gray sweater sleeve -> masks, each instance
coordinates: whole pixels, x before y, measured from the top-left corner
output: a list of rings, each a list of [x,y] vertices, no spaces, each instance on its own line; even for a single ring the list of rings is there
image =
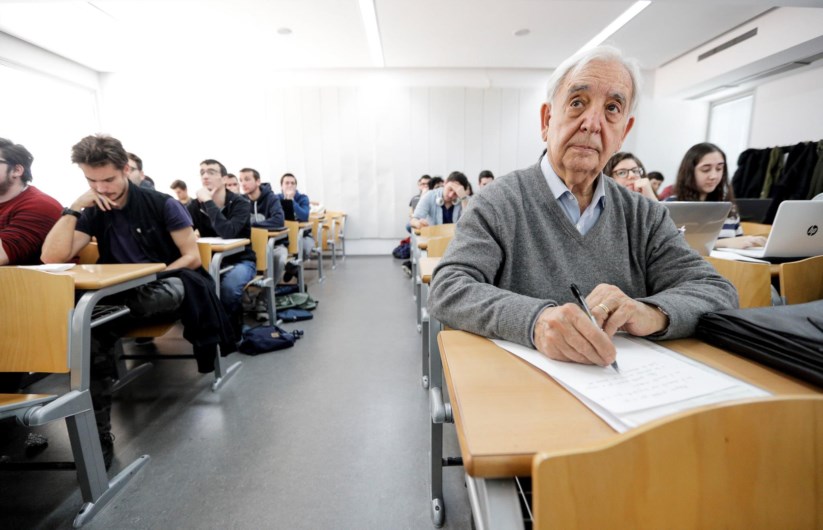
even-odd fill
[[[647,292],[655,294],[637,299],[662,308],[670,317],[669,326],[665,333],[651,337],[657,339],[671,339],[693,336],[698,319],[702,314],[738,307],[738,293],[731,283],[717,273],[710,263],[683,244],[683,237],[671,220],[665,208],[652,209],[648,224],[650,232],[646,258]]]
[[[487,337],[506,339],[532,348],[532,324],[543,308],[555,303],[551,300],[545,300],[520,294],[494,286],[507,251],[501,240],[515,235],[511,225],[502,222],[489,201],[479,195],[472,199],[473,205],[465,211],[458,224],[459,237],[453,238],[444,257],[434,271],[429,296],[429,312],[446,326],[479,334]]]

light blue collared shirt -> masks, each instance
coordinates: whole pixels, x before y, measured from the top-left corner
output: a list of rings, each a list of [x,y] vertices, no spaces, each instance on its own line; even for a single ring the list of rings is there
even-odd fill
[[[582,235],[586,234],[598,221],[604,208],[605,200],[605,189],[604,178],[602,174],[598,179],[591,202],[581,215],[578,201],[555,172],[548,161],[548,157],[545,153],[540,162],[542,172],[553,195],[557,200],[567,217]]]

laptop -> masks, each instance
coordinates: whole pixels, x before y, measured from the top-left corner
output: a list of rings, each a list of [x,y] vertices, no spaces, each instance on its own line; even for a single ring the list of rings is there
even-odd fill
[[[823,201],[802,201],[785,200],[779,205],[771,231],[764,247],[744,249],[723,249],[731,252],[750,257],[762,259],[767,258],[804,258],[814,256],[823,255]]]
[[[671,217],[675,224],[683,232],[688,245],[702,256],[708,256],[712,250],[731,208],[731,202],[675,201],[676,202],[661,202],[669,211]]]
[[[766,217],[770,205],[773,200],[769,198],[765,199],[749,198],[738,198],[736,202],[741,222],[742,221],[762,223]]]
[[[281,200],[281,205],[283,209],[284,213],[284,217],[286,221],[294,221],[296,220],[295,216],[293,200],[286,200]]]

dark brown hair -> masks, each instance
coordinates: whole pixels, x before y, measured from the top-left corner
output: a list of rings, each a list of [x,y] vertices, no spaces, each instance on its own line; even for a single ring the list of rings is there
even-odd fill
[[[643,169],[645,175],[645,168],[640,160],[636,156],[629,152],[618,152],[609,159],[603,170],[604,174],[612,178],[612,176],[615,166],[624,160],[629,159],[633,160],[639,167]]]
[[[84,164],[93,167],[101,167],[110,164],[119,169],[121,169],[128,165],[128,156],[120,141],[110,136],[98,134],[86,137],[72,147],[72,151],[71,162],[78,164]]]
[[[725,201],[732,202],[732,211],[729,216],[736,215],[736,206],[733,192],[728,176],[728,167],[725,153],[715,144],[706,142],[694,145],[687,151],[680,165],[674,187],[674,193],[679,201],[700,201],[700,193],[696,184],[696,168],[703,157],[711,153],[717,152],[723,157],[724,167],[722,180],[714,190],[706,196],[706,201]]]
[[[12,168],[17,165],[23,166],[23,173],[20,180],[24,183],[30,182],[32,179],[31,166],[33,162],[33,157],[29,151],[23,146],[19,144],[15,144],[10,140],[4,138],[0,138],[0,154],[6,161],[8,165]]]

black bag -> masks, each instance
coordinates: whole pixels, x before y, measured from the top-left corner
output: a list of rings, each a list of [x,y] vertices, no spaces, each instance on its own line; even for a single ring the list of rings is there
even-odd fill
[[[268,326],[258,326],[245,330],[242,335],[242,341],[239,347],[239,351],[249,355],[255,355],[284,349],[292,347],[297,339],[299,339],[304,333],[300,330],[296,330],[289,332],[277,326],[266,325]]]
[[[697,337],[711,344],[732,351],[816,385],[823,386],[823,300],[803,304],[758,308],[729,310],[703,315],[699,320],[696,332]]]

